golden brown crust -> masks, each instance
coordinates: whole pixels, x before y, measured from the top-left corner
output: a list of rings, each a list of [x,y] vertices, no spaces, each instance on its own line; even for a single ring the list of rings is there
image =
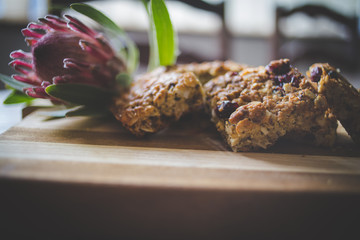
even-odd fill
[[[360,95],[359,91],[348,82],[338,71],[338,70],[328,64],[322,64],[318,63],[311,66],[307,74],[314,82],[318,82],[318,92],[326,97],[332,112],[334,113],[336,117],[341,123],[355,142],[360,145]]]
[[[197,78],[199,79],[202,84],[204,84],[208,81],[218,76],[223,75],[227,72],[232,71],[240,71],[248,66],[247,65],[239,64],[229,60],[227,61],[215,61],[198,63],[180,64],[169,66],[163,66],[159,67],[152,71],[145,74],[140,78],[158,77],[165,73],[174,72],[181,73],[190,72],[194,73]]]
[[[329,113],[327,102],[324,96],[317,94],[317,90],[313,87],[311,81],[303,76],[294,68],[290,66],[287,59],[273,62],[266,67],[246,68],[237,73],[231,72],[210,81],[204,86],[207,96],[207,104],[212,116],[212,121],[234,151],[248,151],[267,148],[275,143],[279,137],[285,136],[296,139],[300,137],[312,137],[315,145],[328,146],[333,145],[336,137],[336,120],[333,115]],[[285,65],[285,70],[280,69]]]
[[[199,63],[181,64],[176,66],[176,71],[181,72],[193,72],[198,78],[202,84],[204,84],[210,80],[231,71],[236,72],[240,71],[248,66],[245,65],[236,63],[232,61],[228,60],[229,61],[216,61]]]
[[[114,115],[123,125],[126,128],[135,135],[142,136],[148,133],[154,133],[166,127],[171,121],[178,120],[182,115],[194,110],[201,108],[203,103],[204,95],[202,87],[200,83],[192,72],[183,73],[169,72],[154,76],[147,74],[135,81],[131,86],[129,92],[116,99],[111,109]]]

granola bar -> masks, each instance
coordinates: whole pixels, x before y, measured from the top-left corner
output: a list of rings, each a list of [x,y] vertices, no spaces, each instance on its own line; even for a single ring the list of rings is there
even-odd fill
[[[229,72],[212,80],[205,84],[204,88],[207,95],[206,102],[211,113],[211,117],[218,130],[222,134],[233,151],[249,151],[261,149],[266,149],[276,143],[279,138],[284,136],[296,139],[311,139],[315,145],[330,146],[335,144],[337,121],[330,111],[325,96],[318,94],[311,81],[300,73],[297,69],[292,67],[288,59],[282,59],[277,61],[273,61],[265,67],[245,68],[240,71]]]

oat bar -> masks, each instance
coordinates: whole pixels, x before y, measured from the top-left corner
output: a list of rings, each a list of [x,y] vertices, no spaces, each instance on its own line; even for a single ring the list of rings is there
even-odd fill
[[[206,101],[212,119],[218,130],[222,134],[233,151],[249,151],[267,148],[275,144],[278,139],[284,136],[296,139],[310,139],[314,144],[322,146],[331,146],[335,143],[337,123],[335,117],[331,114],[325,97],[317,92],[310,80],[299,73],[297,69],[292,67],[288,59],[282,59],[277,61],[273,61],[265,67],[245,68],[243,70],[230,72],[209,81],[204,87],[207,96]]]

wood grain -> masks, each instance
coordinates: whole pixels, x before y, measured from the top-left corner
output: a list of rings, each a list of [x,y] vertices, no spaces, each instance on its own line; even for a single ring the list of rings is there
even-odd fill
[[[358,222],[360,215],[360,152],[343,129],[338,129],[338,140],[334,149],[324,149],[300,143],[281,141],[272,148],[265,152],[234,153],[229,150],[206,117],[202,115],[189,116],[160,133],[141,139],[130,136],[113,118],[93,119],[82,117],[49,120],[37,111],[27,117],[19,124],[0,136],[0,206],[3,206],[0,216],[0,233],[7,239],[37,238],[42,239],[248,239],[359,239]]]
[[[132,136],[123,129],[112,118],[94,119],[83,117],[49,120],[38,112],[26,118],[21,123],[4,134],[0,138],[0,173],[2,177],[72,182],[97,183],[167,187],[219,189],[245,189],[298,191],[360,191],[360,161],[359,154],[349,138],[339,129],[340,141],[335,149],[321,149],[296,143],[280,143],[268,152],[238,153],[231,152],[222,141],[210,122],[202,115],[188,117],[181,122],[158,134],[141,139]]]

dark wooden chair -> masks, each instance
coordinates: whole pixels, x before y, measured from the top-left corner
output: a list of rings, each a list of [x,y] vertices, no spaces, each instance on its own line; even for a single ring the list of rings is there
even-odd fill
[[[358,17],[348,17],[324,6],[316,5],[304,5],[291,9],[287,9],[280,7],[276,7],[275,32],[273,38],[273,58],[287,57],[291,58],[295,61],[304,58],[310,57],[316,61],[320,61],[324,58],[328,59],[329,62],[333,62],[339,64],[345,64],[352,68],[356,68],[358,63],[359,42],[358,39]],[[284,35],[280,28],[280,21],[298,13],[302,13],[312,18],[314,18],[322,16],[343,26],[343,30],[347,36],[347,39],[343,40],[339,39],[319,38],[318,39],[312,38],[290,38]],[[302,45],[301,51],[290,53],[290,51],[286,51],[284,46],[291,41],[296,41],[297,43]],[[337,47],[332,47],[327,44],[333,42],[337,46],[341,45],[343,50],[340,53],[335,51]]]
[[[231,36],[227,28],[225,20],[225,1],[221,1],[220,3],[215,4],[211,4],[207,2],[200,0],[195,1],[191,0],[177,0],[195,8],[207,11],[215,14],[220,17],[222,26],[220,34],[220,44],[219,48],[222,50],[220,50],[220,54],[218,57],[219,60],[224,60],[228,59],[230,54],[229,52],[230,40]]]

